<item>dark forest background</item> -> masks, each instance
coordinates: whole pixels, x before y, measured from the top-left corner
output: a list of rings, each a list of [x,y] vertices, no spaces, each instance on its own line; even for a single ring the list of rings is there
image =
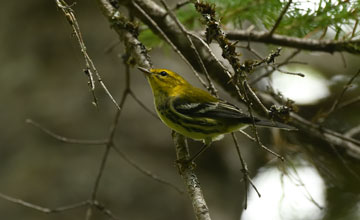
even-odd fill
[[[117,109],[98,84],[96,90],[98,109],[92,104],[93,98],[87,83],[89,78],[83,73],[84,61],[77,41],[73,35],[71,27],[54,1],[36,0],[23,2],[3,1],[0,11],[0,106],[0,193],[45,207],[54,208],[87,200],[91,194],[104,150],[103,146],[79,145],[59,142],[32,125],[24,122],[29,118],[57,134],[75,139],[103,139],[107,137]],[[332,145],[303,131],[287,133],[261,128],[259,134],[264,144],[287,158],[295,168],[305,166],[315,168],[325,183],[325,204],[320,219],[357,219],[359,215],[359,155],[349,153],[345,148]],[[186,194],[181,195],[173,188],[155,181],[134,168],[115,152],[110,152],[99,187],[98,199],[120,219],[194,219],[191,204]],[[179,177],[175,162],[175,153],[170,130],[140,106],[131,96],[126,100],[115,136],[118,147],[141,167],[183,189],[183,180]],[[243,209],[244,193],[240,163],[229,134],[223,140],[214,143],[212,147],[198,159],[196,170],[213,219],[239,219]],[[125,49],[117,34],[112,30],[108,21],[102,14],[96,1],[79,1],[72,7],[75,11],[88,52],[114,98],[119,102],[125,87],[125,66],[122,59]],[[316,71],[327,83],[330,95],[309,104],[297,104],[298,114],[310,121],[331,107],[342,91],[344,87],[360,68],[358,52],[327,52],[302,50],[293,60]],[[145,29],[139,39],[151,48],[150,55],[155,66],[174,70],[196,85],[201,87],[189,68],[173,50],[148,30],[146,25],[141,24],[140,28]],[[259,24],[264,29],[270,29],[286,2],[273,0],[273,15],[264,13],[253,20],[262,11],[255,11],[244,18],[248,23],[237,24],[236,12],[228,11],[240,7],[217,2],[217,9],[224,22],[224,31],[249,27],[252,23]],[[85,218],[86,207],[52,214],[46,214],[0,199],[0,219],[74,219]],[[285,172],[292,167],[287,163],[282,163],[242,135],[237,135],[252,177],[269,167],[276,167]],[[360,101],[333,112],[321,125],[343,134],[355,127],[359,127],[360,118],[359,113]],[[153,100],[150,88],[144,77],[136,68],[131,68],[131,89],[141,102],[153,111]],[[313,27],[304,28],[303,32],[291,32],[291,24],[307,27],[310,23],[299,24],[288,18],[276,33],[303,38],[319,38],[322,32]],[[180,20],[195,31],[205,30],[205,26],[190,4],[178,12]],[[359,78],[355,78],[350,89],[343,95],[342,102],[359,97]],[[253,49],[265,57],[278,46],[259,42],[251,44]],[[283,62],[295,49],[283,47],[281,54],[274,64]],[[238,48],[241,60],[255,59],[254,54],[243,48]],[[216,84],[221,97],[241,106],[238,101]],[[346,17],[346,9],[341,20],[331,20],[340,28],[344,20],[355,21],[351,16]],[[202,144],[189,139],[190,150],[194,153]],[[108,219],[101,211],[95,210],[92,219]],[[221,59],[221,49],[213,42],[214,51]],[[121,11],[127,16],[128,5],[122,2]],[[355,15],[359,12],[359,2],[354,1]],[[340,32],[341,37],[351,32],[352,28]],[[263,72],[259,71],[249,77],[254,78]],[[264,89],[264,84],[258,84],[258,90]],[[360,138],[358,130],[352,138]],[[312,31],[317,33],[310,36],[305,35]],[[328,16],[329,28],[333,24]],[[174,7],[176,1],[167,3]],[[246,40],[238,44],[246,46]],[[268,194],[260,188],[261,194]],[[266,3],[255,1],[260,5]],[[358,145],[352,144],[358,150]]]

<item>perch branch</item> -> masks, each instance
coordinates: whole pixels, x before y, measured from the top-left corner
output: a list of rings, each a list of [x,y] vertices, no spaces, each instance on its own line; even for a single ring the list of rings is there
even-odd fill
[[[194,171],[193,170],[192,166],[184,166],[180,163],[177,163],[179,172],[183,179],[185,183],[189,197],[192,202],[194,212],[197,220],[211,220],[208,208],[201,189],[199,181]],[[176,155],[177,161],[185,161],[190,159],[190,156],[188,148],[187,141],[185,137],[173,131],[173,138],[176,150]]]

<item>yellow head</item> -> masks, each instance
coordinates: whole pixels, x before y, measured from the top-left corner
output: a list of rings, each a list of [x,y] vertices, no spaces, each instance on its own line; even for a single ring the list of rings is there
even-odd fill
[[[153,92],[158,92],[165,95],[170,95],[174,92],[179,88],[190,85],[186,80],[176,73],[170,70],[164,69],[152,69],[148,70],[144,68],[138,67],[142,72],[144,72],[152,88]]]

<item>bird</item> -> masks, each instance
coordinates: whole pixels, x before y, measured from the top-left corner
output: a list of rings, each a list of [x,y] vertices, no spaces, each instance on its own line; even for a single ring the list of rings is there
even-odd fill
[[[238,107],[224,100],[215,97],[205,90],[195,87],[178,74],[168,69],[148,69],[141,67],[137,68],[144,73],[149,83],[152,90],[156,112],[163,123],[173,130],[189,138],[196,140],[202,140],[205,145],[187,162],[192,162],[211,145],[212,141],[220,140],[225,134],[244,129],[253,123],[258,126],[278,128],[288,130],[297,130],[292,126],[269,120],[260,119],[246,114]]]

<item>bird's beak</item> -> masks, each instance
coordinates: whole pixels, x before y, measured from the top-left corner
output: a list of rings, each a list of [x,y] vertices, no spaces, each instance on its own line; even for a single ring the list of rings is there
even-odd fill
[[[145,73],[145,75],[147,75],[148,76],[152,74],[148,69],[141,67],[136,67],[141,71]]]

